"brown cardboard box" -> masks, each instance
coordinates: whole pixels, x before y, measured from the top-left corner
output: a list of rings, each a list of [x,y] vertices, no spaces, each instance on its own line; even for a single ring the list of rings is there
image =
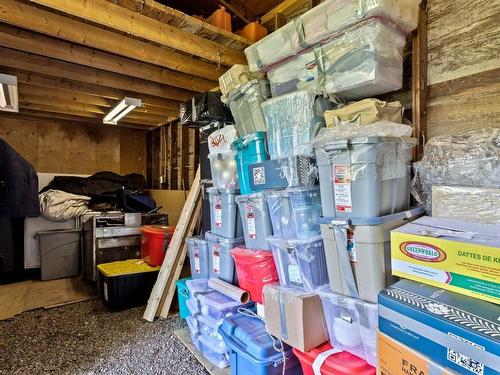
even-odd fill
[[[436,364],[426,357],[393,339],[379,332],[378,335],[378,373],[382,375],[418,374],[419,375],[452,375],[456,373],[441,366]]]
[[[264,288],[264,296],[266,329],[272,335],[293,347],[301,351],[306,352],[322,344],[328,340],[328,334],[321,301],[319,296],[313,293],[305,292],[299,290],[282,287],[278,285],[266,285]]]

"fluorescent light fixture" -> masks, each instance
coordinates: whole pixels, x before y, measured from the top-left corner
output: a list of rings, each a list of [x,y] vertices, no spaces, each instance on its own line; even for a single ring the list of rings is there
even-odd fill
[[[113,108],[106,114],[103,120],[103,123],[106,124],[116,125],[119,120],[125,116],[130,112],[137,107],[142,107],[142,100],[128,97],[125,97]]]
[[[18,92],[17,81],[17,77],[15,76],[0,73],[0,111],[19,112]]]

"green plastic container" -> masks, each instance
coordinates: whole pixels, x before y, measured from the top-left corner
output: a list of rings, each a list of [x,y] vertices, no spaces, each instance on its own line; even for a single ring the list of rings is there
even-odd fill
[[[190,277],[188,278],[181,279],[176,282],[176,283],[178,298],[179,310],[180,316],[182,319],[186,319],[187,317],[191,315],[191,314],[186,304],[186,302],[189,298],[190,297],[190,293],[188,288],[186,284],[186,281],[191,279]]]

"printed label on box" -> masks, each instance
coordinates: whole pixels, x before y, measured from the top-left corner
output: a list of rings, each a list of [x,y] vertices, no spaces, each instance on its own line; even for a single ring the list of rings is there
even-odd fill
[[[246,207],[247,213],[247,223],[248,237],[251,239],[256,239],[256,235],[255,216],[253,206],[248,206]]]
[[[199,274],[200,272],[201,274],[201,269],[199,253],[197,251],[194,255],[194,264],[195,272]]]
[[[212,268],[214,273],[219,274],[220,274],[220,245],[216,244],[214,245],[214,249],[212,253]]]
[[[254,168],[253,169],[253,177],[254,185],[264,185],[266,182],[265,172],[265,168],[263,167],[256,167]]]
[[[222,205],[221,200],[220,198],[216,198],[214,204],[214,215],[215,225],[217,228],[221,228],[222,226]]]
[[[473,373],[473,374],[482,375],[484,374],[484,364],[468,357],[460,353],[448,348],[447,351],[447,359],[452,362],[465,369]],[[447,334],[455,339],[466,343],[479,349],[484,351],[485,348],[461,337],[451,333]]]
[[[302,280],[299,267],[297,265],[293,265],[291,263],[288,267],[288,271],[289,279],[291,283],[298,284],[302,285]]]
[[[350,261],[353,262],[357,262],[357,253],[355,243],[354,232],[348,228],[347,233],[347,249]]]
[[[351,184],[351,171],[349,165],[333,165],[333,177],[335,198],[335,202],[336,210],[341,212],[345,212],[347,213],[352,212]]]

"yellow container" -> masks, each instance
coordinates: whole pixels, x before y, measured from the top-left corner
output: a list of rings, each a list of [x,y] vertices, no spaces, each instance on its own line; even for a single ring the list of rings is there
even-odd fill
[[[253,42],[256,42],[268,35],[268,30],[263,26],[257,22],[253,22],[248,24],[242,29],[237,32],[238,34],[239,35]]]
[[[207,22],[208,22],[213,25],[222,29],[232,32],[231,15],[226,11],[225,7],[221,6],[212,14],[212,15],[207,18]]]
[[[500,226],[475,222],[460,221],[436,217],[423,217],[391,231],[391,262],[393,275],[435,286],[494,303],[500,304]]]

